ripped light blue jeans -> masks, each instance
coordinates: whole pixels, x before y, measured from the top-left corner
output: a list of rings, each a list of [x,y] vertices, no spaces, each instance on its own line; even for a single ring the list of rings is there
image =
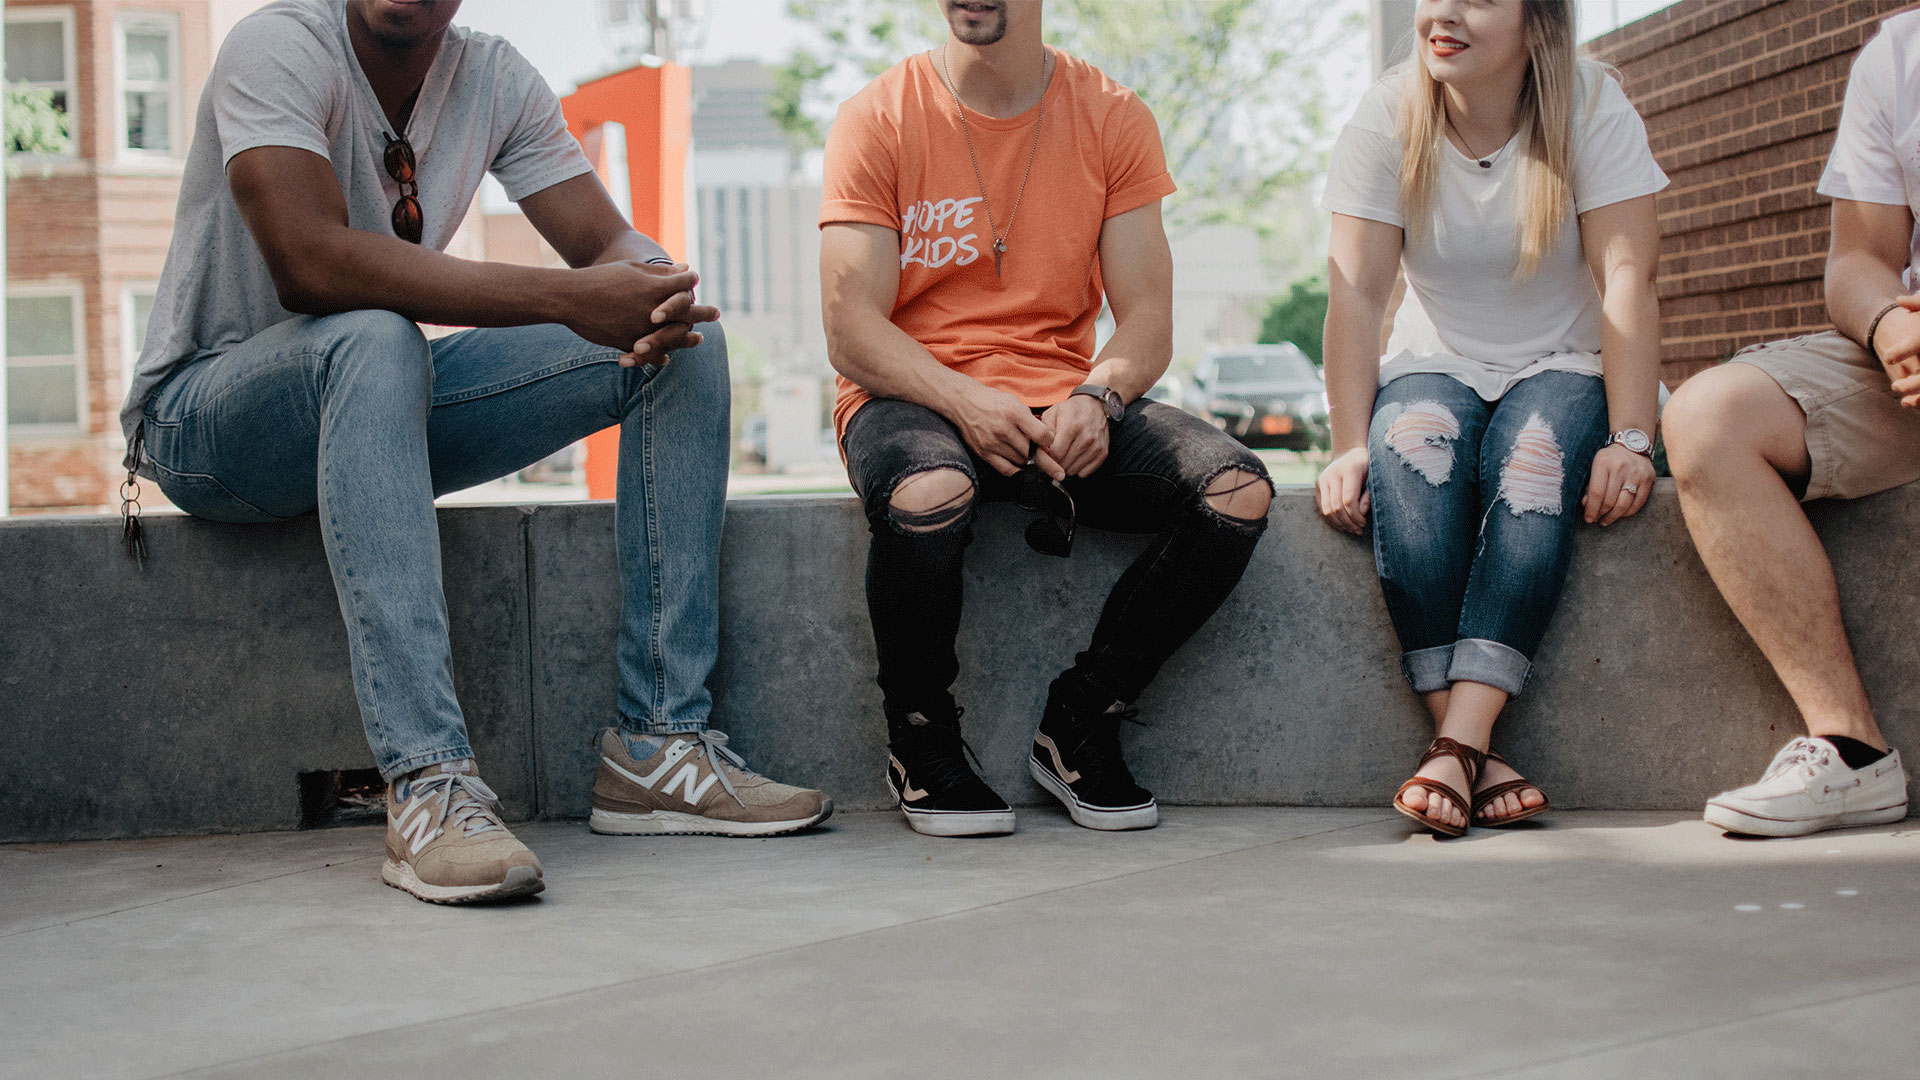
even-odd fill
[[[1484,683],[1516,696],[1529,681],[1532,660],[1561,594],[1569,563],[1571,536],[1594,457],[1606,438],[1606,405],[1601,378],[1573,372],[1549,371],[1526,378],[1493,404],[1450,376],[1432,373],[1403,375],[1378,391],[1369,433],[1369,471],[1375,555],[1387,607],[1401,643],[1403,671],[1415,691],[1426,694],[1463,680]]]
[[[316,511],[345,624],[356,696],[376,763],[387,780],[438,762],[472,757],[466,725],[454,692],[434,497],[514,472],[608,425],[620,424],[615,533],[622,587],[617,708],[624,727],[640,734],[705,728],[712,705],[707,683],[718,652],[718,556],[727,468],[730,394],[725,342],[717,326],[702,326],[703,344],[677,352],[666,366],[619,367],[618,354],[554,325],[465,331],[429,342],[414,323],[392,312],[374,310],[286,320],[223,352],[189,362],[157,389],[144,411],[144,456],[166,496],[188,514],[226,522],[269,522]]]

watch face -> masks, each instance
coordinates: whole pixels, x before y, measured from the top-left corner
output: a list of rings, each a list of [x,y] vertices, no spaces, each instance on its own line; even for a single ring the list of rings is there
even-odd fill
[[[1635,453],[1644,454],[1651,450],[1651,440],[1647,433],[1639,429],[1627,429],[1616,434],[1615,440],[1627,449]]]
[[[1116,391],[1109,390],[1104,398],[1109,422],[1118,423],[1124,419],[1125,407],[1119,395]]]

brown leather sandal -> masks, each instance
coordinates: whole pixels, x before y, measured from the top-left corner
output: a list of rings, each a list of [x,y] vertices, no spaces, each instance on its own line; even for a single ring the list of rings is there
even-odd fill
[[[1463,836],[1472,822],[1471,809],[1473,801],[1450,786],[1433,779],[1417,775],[1420,768],[1438,756],[1452,756],[1458,760],[1466,776],[1467,789],[1471,790],[1478,777],[1484,753],[1448,737],[1436,737],[1416,768],[1416,775],[1401,785],[1395,792],[1392,803],[1394,809],[1441,836],[1454,837]],[[1441,823],[1403,803],[1400,796],[1413,787],[1422,787],[1431,795],[1436,793],[1448,799],[1463,811],[1467,825],[1455,826]]]
[[[1471,817],[1473,823],[1484,827],[1497,828],[1506,827],[1536,816],[1549,810],[1551,805],[1544,792],[1538,785],[1522,776],[1490,787],[1473,795]],[[1496,818],[1480,818],[1481,810],[1498,798],[1509,793],[1516,793],[1530,788],[1541,792],[1542,804],[1529,808],[1523,804],[1520,812]],[[1513,768],[1510,762],[1494,751],[1488,749],[1483,756],[1483,761],[1495,761]]]

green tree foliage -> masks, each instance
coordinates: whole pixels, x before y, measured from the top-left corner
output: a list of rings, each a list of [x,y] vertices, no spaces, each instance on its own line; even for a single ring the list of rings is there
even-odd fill
[[[1317,367],[1322,361],[1324,324],[1328,307],[1328,291],[1324,275],[1316,275],[1292,283],[1286,295],[1275,298],[1270,302],[1261,324],[1258,341],[1263,344],[1291,343],[1301,350]]]
[[[68,118],[55,104],[52,90],[18,85],[8,85],[5,90],[5,123],[8,154],[52,154],[64,152],[69,146]],[[9,162],[9,173],[17,176],[17,167]]]
[[[1286,0],[1048,0],[1045,31],[1049,42],[1093,63],[1140,95],[1159,121],[1170,169],[1182,189],[1167,204],[1168,221],[1175,229],[1213,223],[1244,223],[1265,232],[1275,226],[1280,194],[1298,188],[1321,170],[1329,120],[1319,73],[1319,58],[1359,33],[1365,20],[1328,18],[1323,5]],[[798,147],[818,146],[840,98],[914,52],[930,48],[946,38],[945,25],[934,0],[790,0],[789,13],[812,30],[815,42],[798,48],[776,75],[774,116]]]

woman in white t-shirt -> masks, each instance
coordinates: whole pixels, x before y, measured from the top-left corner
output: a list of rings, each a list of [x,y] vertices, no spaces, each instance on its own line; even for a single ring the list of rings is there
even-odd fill
[[[1605,526],[1639,511],[1652,487],[1651,436],[1657,413],[1659,336],[1654,280],[1659,240],[1652,195],[1667,184],[1648,147],[1643,124],[1613,78],[1576,55],[1574,16],[1568,0],[1421,0],[1415,14],[1415,59],[1371,88],[1336,143],[1323,204],[1333,215],[1325,350],[1335,456],[1317,483],[1317,504],[1329,525],[1359,535],[1372,511],[1376,559],[1407,677],[1434,717],[1437,736],[1414,775],[1394,796],[1394,808],[1442,836],[1519,821],[1547,809],[1546,795],[1488,749],[1494,720],[1531,677],[1531,661],[1564,585],[1574,514]],[[1408,288],[1383,357],[1379,338],[1399,270]]]

